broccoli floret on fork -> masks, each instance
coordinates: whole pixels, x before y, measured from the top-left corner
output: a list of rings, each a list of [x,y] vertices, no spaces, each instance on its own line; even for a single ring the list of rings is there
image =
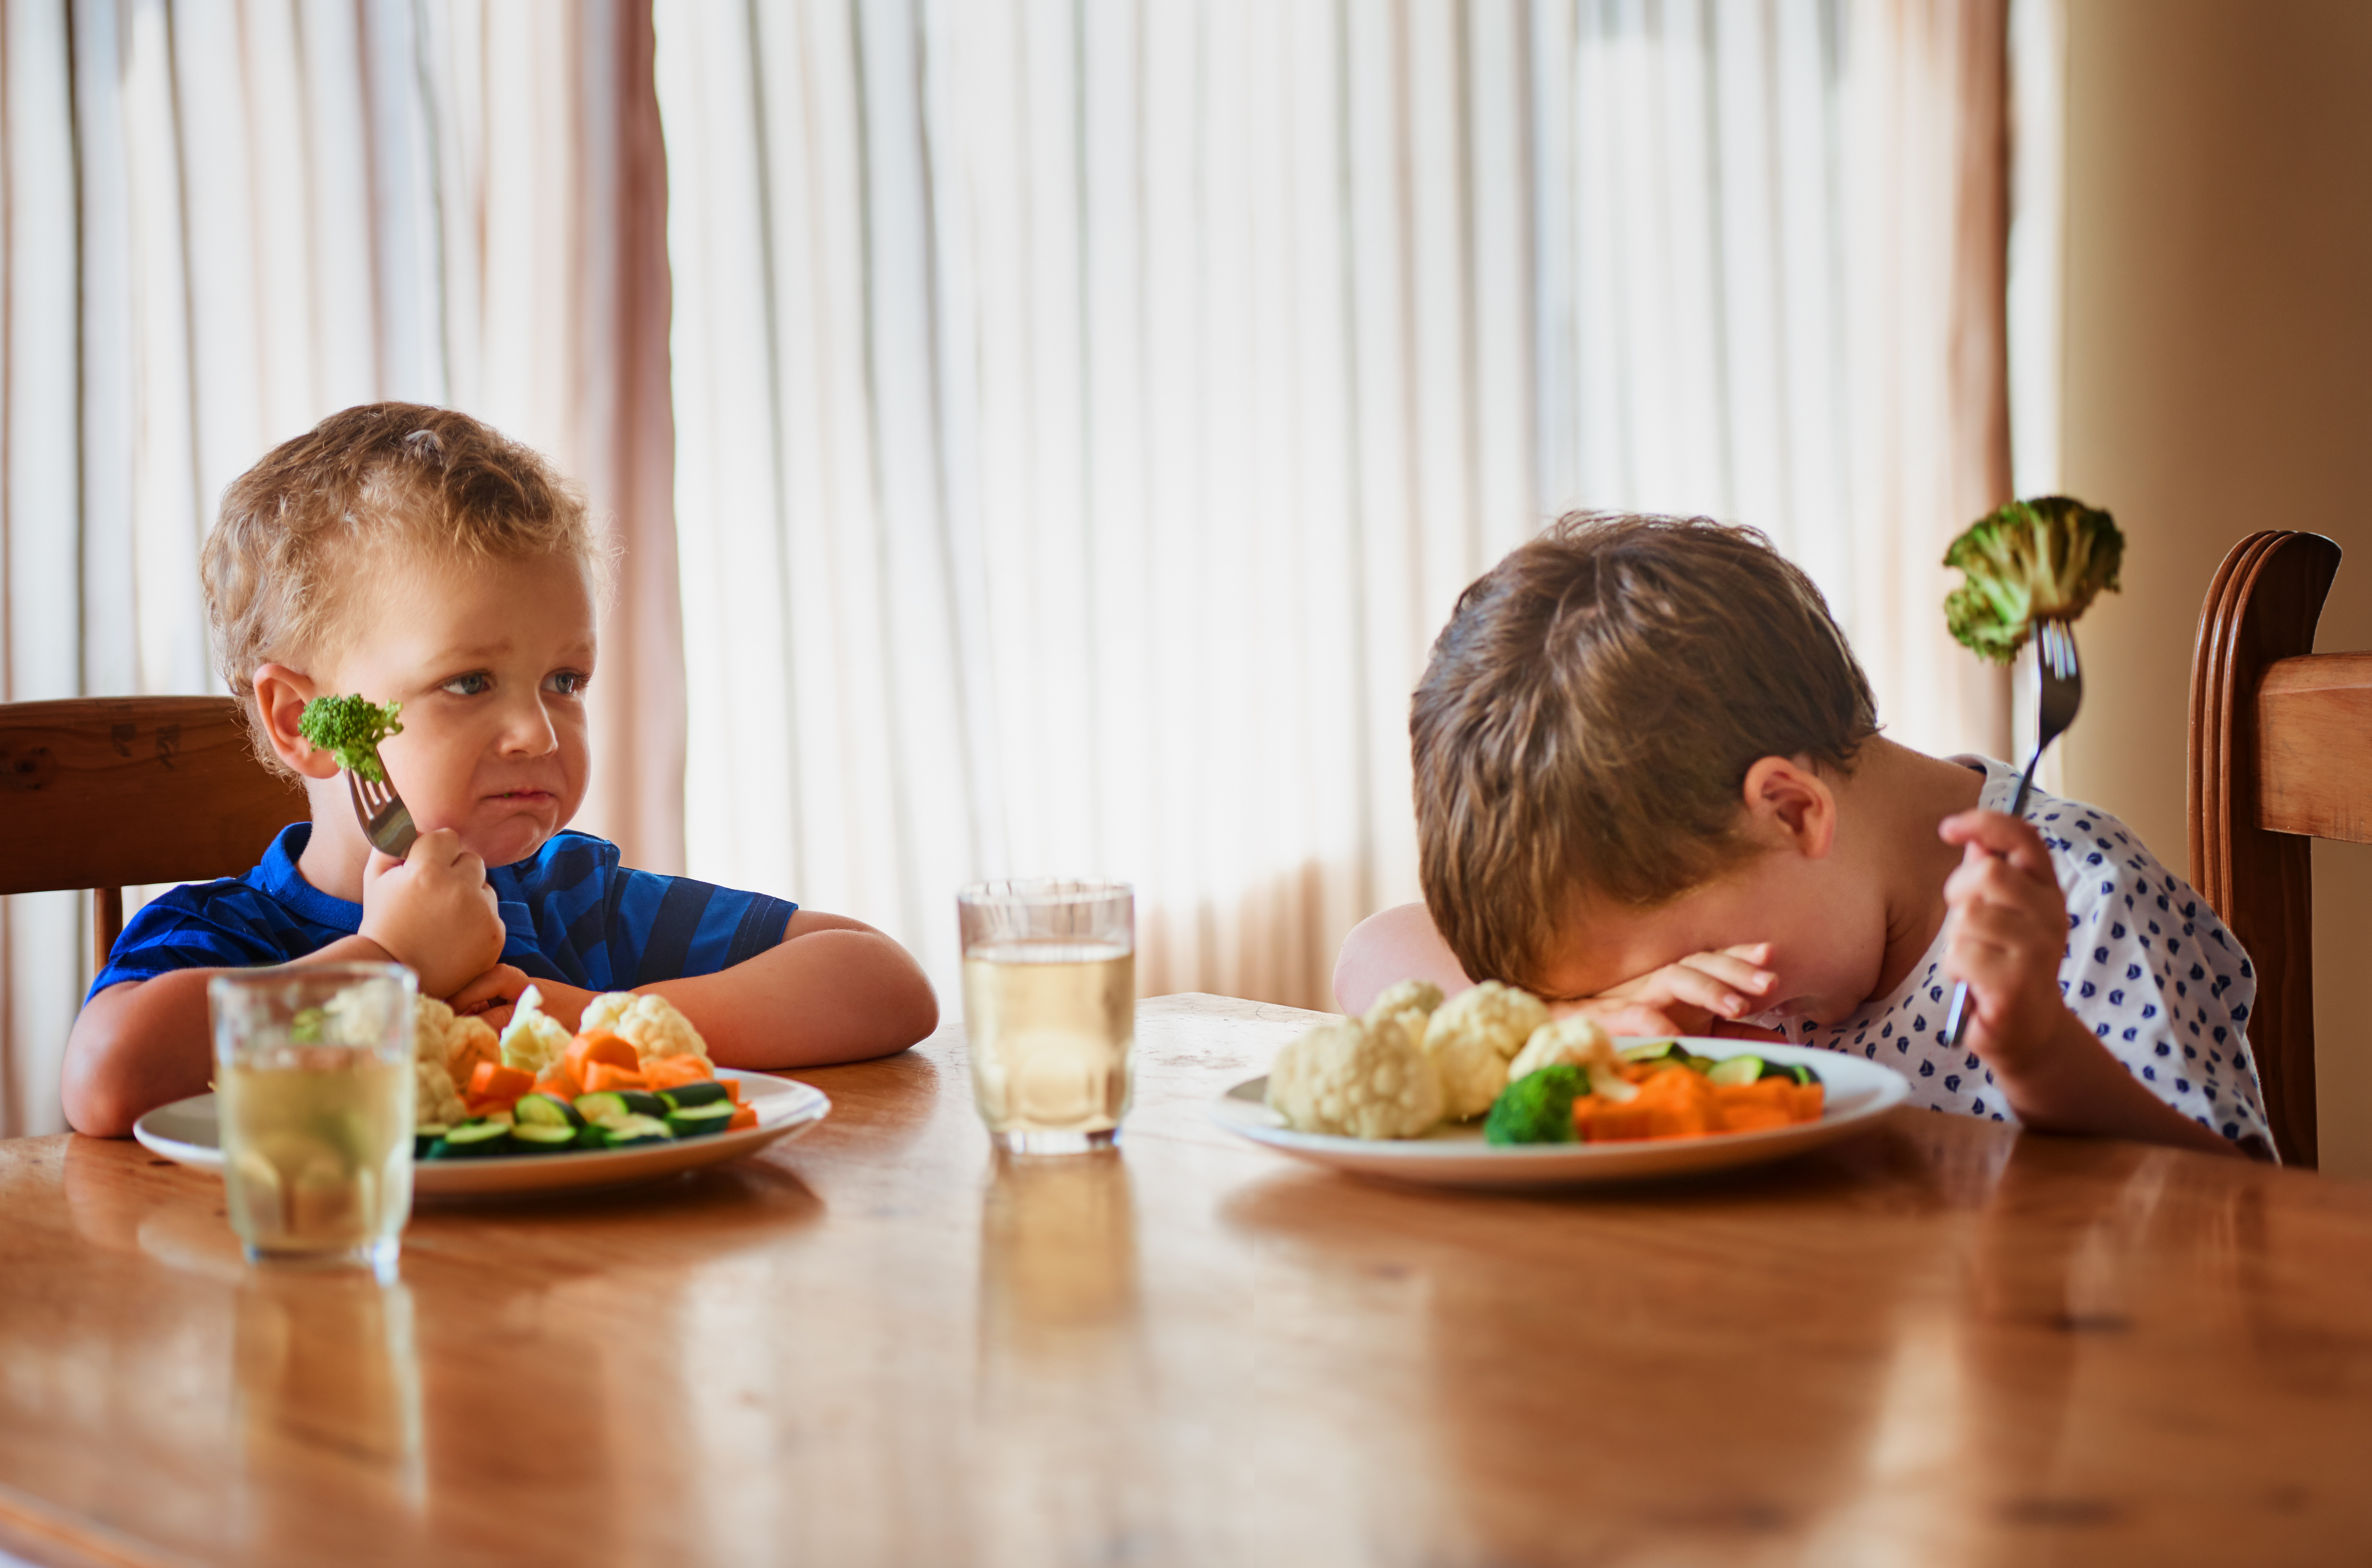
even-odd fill
[[[399,703],[374,704],[358,694],[317,697],[307,703],[299,718],[299,733],[314,748],[331,752],[342,767],[362,778],[376,783],[385,783],[385,774],[376,749],[383,739],[401,732]]]
[[[2037,621],[2073,621],[2102,591],[2117,591],[2124,540],[2109,513],[2062,495],[2011,502],[1973,525],[1951,543],[1943,563],[1966,573],[1966,583],[1948,596],[1945,606],[1948,629],[1955,638],[1986,659],[2007,664],[2027,642]]]

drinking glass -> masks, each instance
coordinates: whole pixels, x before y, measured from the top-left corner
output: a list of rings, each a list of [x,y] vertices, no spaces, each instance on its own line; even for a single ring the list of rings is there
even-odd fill
[[[1082,1153],[1111,1144],[1131,1099],[1134,1002],[1133,893],[1128,884],[1110,881],[1045,879],[975,883],[959,892],[965,1010],[977,1106],[997,1147],[1012,1154]]]
[[[401,965],[357,963],[275,968],[215,977],[209,983],[220,1131],[229,1220],[250,1260],[367,1267],[383,1278],[391,1277],[413,1188],[414,975]]]

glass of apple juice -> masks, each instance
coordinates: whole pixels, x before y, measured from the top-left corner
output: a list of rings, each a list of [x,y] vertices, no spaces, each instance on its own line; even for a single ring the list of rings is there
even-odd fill
[[[1010,1154],[1044,1155],[1087,1152],[1113,1144],[1131,1099],[1134,993],[1133,891],[1128,884],[1110,881],[1044,879],[976,883],[959,892],[965,1014],[977,1107],[997,1148]]]
[[[209,983],[218,1114],[229,1220],[251,1262],[366,1267],[383,1279],[391,1278],[413,1191],[414,975],[398,964],[349,963],[276,967],[214,977]]]

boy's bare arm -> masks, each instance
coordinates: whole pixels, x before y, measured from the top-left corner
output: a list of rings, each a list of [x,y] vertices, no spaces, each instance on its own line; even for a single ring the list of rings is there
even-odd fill
[[[128,981],[109,987],[86,1005],[71,1029],[62,1070],[62,1100],[68,1124],[80,1133],[104,1137],[128,1137],[137,1118],[160,1105],[207,1091],[213,1074],[206,985],[213,975],[245,972],[228,968],[181,970],[144,981]],[[359,935],[340,939],[298,962],[389,962],[389,954],[376,943]]]
[[[147,1109],[204,1090],[212,1074],[206,982],[213,975],[240,970],[209,968],[186,970],[109,987],[84,1008],[70,1034],[62,1075],[62,1098],[69,1124],[86,1134],[122,1137]],[[342,961],[401,962],[415,970],[423,994],[443,996],[495,961],[504,946],[504,931],[482,862],[448,830],[422,834],[401,863],[374,852],[365,881],[361,934],[337,940],[294,962],[307,965]]]
[[[726,970],[637,986],[635,992],[663,995],[692,1021],[719,1065],[758,1070],[817,1066],[872,1059],[902,1051],[926,1038],[937,1025],[937,1000],[922,970],[902,947],[877,930],[853,919],[802,909],[794,912],[780,944]],[[537,980],[542,1010],[574,1030],[596,992]]]

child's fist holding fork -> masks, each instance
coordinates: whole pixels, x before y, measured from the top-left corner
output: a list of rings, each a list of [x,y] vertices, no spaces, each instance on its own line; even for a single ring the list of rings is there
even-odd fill
[[[444,999],[493,967],[504,952],[506,933],[482,857],[465,848],[454,830],[437,830],[421,834],[401,862],[374,849],[363,874],[363,913],[358,934],[416,971],[421,993]]]

